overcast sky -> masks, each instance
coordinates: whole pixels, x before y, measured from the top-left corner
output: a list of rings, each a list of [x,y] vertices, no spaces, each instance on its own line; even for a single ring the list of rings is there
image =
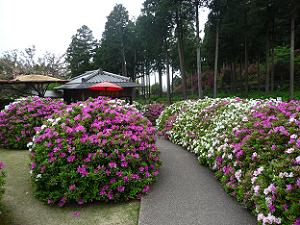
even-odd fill
[[[112,10],[115,4],[121,3],[128,9],[130,19],[137,18],[140,13],[144,0],[0,0],[0,54],[8,50],[18,49],[22,50],[27,47],[34,45],[39,52],[43,52],[48,51],[57,54],[63,54],[71,41],[71,36],[77,32],[75,31],[83,25],[87,25],[93,32],[95,38],[100,39],[105,26],[106,18]],[[207,20],[207,11],[200,13],[202,27]]]

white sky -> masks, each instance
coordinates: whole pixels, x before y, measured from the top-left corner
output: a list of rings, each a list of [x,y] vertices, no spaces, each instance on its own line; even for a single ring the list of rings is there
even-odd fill
[[[71,38],[82,25],[87,25],[93,32],[95,38],[100,39],[105,26],[106,18],[112,10],[115,4],[121,3],[128,9],[130,19],[137,18],[140,13],[144,0],[0,0],[0,54],[8,50],[19,49],[20,51],[35,44],[38,53],[48,51],[57,54],[63,54],[71,41]],[[207,18],[207,10],[200,13],[201,28],[202,30]]]

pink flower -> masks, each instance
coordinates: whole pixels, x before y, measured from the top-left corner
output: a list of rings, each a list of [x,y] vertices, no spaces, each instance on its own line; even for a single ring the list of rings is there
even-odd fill
[[[150,186],[149,185],[145,185],[142,191],[144,193],[148,193],[150,189]]]
[[[70,155],[67,159],[68,162],[73,162],[75,160],[75,156],[73,154],[71,157]]]
[[[84,177],[88,175],[88,172],[86,168],[88,167],[85,165],[81,165],[83,166],[78,166],[77,168],[77,172],[83,176]]]
[[[32,170],[36,168],[36,163],[34,162],[31,163],[31,168]]]
[[[5,167],[4,163],[0,161],[0,170],[5,168]]]
[[[71,214],[75,217],[80,217],[80,212],[78,211],[76,211]]]
[[[62,198],[61,198],[58,204],[60,207],[64,206],[66,203],[67,199],[64,197]]]
[[[69,190],[72,191],[76,189],[76,186],[77,185],[73,184],[69,186]]]
[[[293,185],[289,184],[287,184],[286,187],[286,191],[288,191],[288,192],[292,190],[293,190]]]
[[[127,176],[123,177],[124,182],[127,182],[125,183],[129,182],[129,178],[130,177]]]
[[[116,168],[117,166],[118,165],[114,162],[109,162],[109,167],[112,168]]]
[[[124,192],[125,188],[124,186],[118,186],[117,189],[119,192]]]
[[[84,200],[83,199],[79,199],[77,200],[76,200],[79,205],[83,205],[84,204]]]

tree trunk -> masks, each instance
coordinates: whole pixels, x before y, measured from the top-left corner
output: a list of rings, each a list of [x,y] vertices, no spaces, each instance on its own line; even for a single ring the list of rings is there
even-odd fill
[[[142,68],[142,93],[144,100],[146,97],[146,89],[145,74],[145,67],[143,63]]]
[[[161,98],[162,94],[162,69],[159,65],[158,71],[159,79],[159,95]]]
[[[248,45],[247,41],[247,37],[245,35],[245,41],[244,39],[245,47],[244,45],[245,49],[245,92],[246,96],[248,96],[249,86],[249,81],[248,66],[248,51],[247,47],[248,49],[247,43]]]
[[[197,46],[197,69],[198,87],[198,94],[200,99],[204,98],[203,97],[202,79],[202,75],[201,60],[201,42],[199,28],[199,3],[200,2],[196,1],[196,28]]]
[[[235,61],[232,65],[233,71],[232,70],[231,84],[231,88],[232,92],[235,92],[236,90],[236,84],[235,86],[236,78],[236,64]]]
[[[168,104],[171,105],[172,103],[171,97],[170,82],[170,72],[169,59],[168,46],[167,41],[165,41],[166,57],[166,67],[167,83],[167,94]]]
[[[185,71],[184,62],[184,56],[183,41],[182,26],[181,22],[181,18],[179,18],[179,13],[177,10],[176,15],[177,33],[177,39],[178,49],[180,68],[182,80],[183,96],[184,99],[187,99],[187,84]]]
[[[269,36],[269,28],[267,28],[266,46],[266,70],[265,83],[266,81],[265,86],[265,92],[268,93],[269,93],[270,87],[270,73],[269,56],[270,43]]]
[[[258,56],[257,63],[257,81],[258,87],[259,85],[260,86],[260,78],[261,78],[260,75],[261,77],[260,64],[260,56]],[[259,91],[260,89],[260,87],[259,87],[258,88]]]
[[[214,76],[213,93],[213,97],[216,98],[217,94],[217,81],[218,65],[218,61],[219,45],[219,22],[217,22],[216,29],[216,36],[215,53],[214,70]]]
[[[294,8],[292,13],[291,20],[291,31],[290,48],[290,83],[289,94],[290,99],[293,99],[294,97],[294,57],[295,39],[295,21],[296,13]]]
[[[123,39],[122,37],[121,47],[122,63],[122,74],[123,76],[127,76],[126,60],[125,53],[125,49],[123,41]]]
[[[172,66],[171,69],[171,73],[172,85],[171,83],[172,89],[172,93],[174,96],[174,70]]]
[[[275,17],[273,17],[272,24],[272,29],[271,46],[271,76],[270,81],[271,79],[270,87],[272,93],[274,90],[274,72],[275,74],[274,67],[274,41],[275,25]]]

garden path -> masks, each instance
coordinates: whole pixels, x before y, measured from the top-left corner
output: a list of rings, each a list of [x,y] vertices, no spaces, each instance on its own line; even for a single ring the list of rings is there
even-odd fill
[[[235,200],[226,194],[219,182],[208,168],[201,166],[194,155],[184,150],[180,147],[162,139],[158,139],[157,144],[161,152],[161,158],[163,162],[161,169],[161,174],[157,182],[154,184],[150,193],[142,198],[139,220],[139,225],[230,225],[252,225],[257,224],[255,218]]]

